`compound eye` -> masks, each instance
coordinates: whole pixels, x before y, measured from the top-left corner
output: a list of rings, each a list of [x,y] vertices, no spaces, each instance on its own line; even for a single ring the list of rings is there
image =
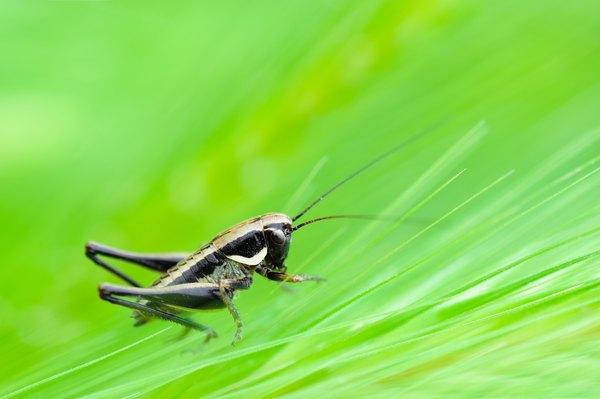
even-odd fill
[[[280,245],[285,243],[286,238],[284,233],[283,232],[283,231],[277,229],[277,230],[274,229],[269,231],[272,233],[270,235],[271,241],[275,243]]]

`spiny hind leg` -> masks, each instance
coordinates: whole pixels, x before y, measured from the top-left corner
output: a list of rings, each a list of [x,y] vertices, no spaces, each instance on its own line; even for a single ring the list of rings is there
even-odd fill
[[[160,272],[165,272],[172,267],[185,258],[188,255],[179,253],[169,254],[145,254],[126,251],[114,248],[98,243],[89,241],[85,247],[85,255],[95,263],[123,280],[133,286],[138,287],[142,287],[139,283],[116,267],[103,260],[100,256],[104,256],[125,261],[143,266],[149,269]]]
[[[132,296],[143,299],[153,302],[158,299],[158,303],[179,305],[199,300],[188,297],[191,295],[201,296],[200,298],[205,300],[214,298],[214,287],[208,288],[204,286],[198,287],[198,284],[185,284],[183,288],[182,286],[148,288],[126,287],[110,284],[101,284],[99,288],[100,298],[111,303],[130,308],[146,314],[176,323],[189,328],[207,333],[206,339],[207,341],[217,336],[216,332],[210,327],[176,315],[157,306],[153,306],[124,299],[120,296]],[[180,290],[167,289],[180,287]]]

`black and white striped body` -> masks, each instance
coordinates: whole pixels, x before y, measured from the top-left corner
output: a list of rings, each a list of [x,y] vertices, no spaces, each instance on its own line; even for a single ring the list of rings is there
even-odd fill
[[[252,275],[256,267],[265,267],[271,270],[280,270],[285,267],[283,263],[287,254],[291,237],[291,220],[286,214],[272,213],[247,220],[233,227],[218,235],[207,244],[168,270],[151,287],[169,287],[183,284],[196,283],[218,284],[223,279],[239,280],[246,279],[251,283]],[[194,302],[193,309],[211,309],[222,308],[225,304],[219,299],[219,295],[216,291],[213,300],[207,298],[203,303]],[[144,322],[146,318],[136,311],[135,316],[139,323]],[[148,300],[140,300],[141,304],[148,304]],[[281,237],[286,238],[281,242]]]
[[[270,250],[274,250],[265,235],[265,230],[285,228],[286,225],[290,226],[288,234],[291,234],[291,221],[287,215],[273,213],[247,220],[225,231],[217,236],[209,243],[170,269],[153,284],[153,286],[160,287],[201,281],[216,282],[224,278],[235,278],[239,276],[230,276],[226,270],[222,270],[229,262],[240,266],[250,272],[249,277],[254,269],[273,258],[267,256]],[[270,265],[279,268],[283,265]],[[287,248],[283,255],[287,255]]]
[[[302,274],[287,274],[285,263],[291,241],[292,232],[316,222],[333,219],[396,220],[376,215],[335,215],[318,217],[292,226],[311,209],[337,189],[368,169],[426,133],[424,132],[411,137],[368,163],[335,184],[293,217],[278,213],[272,213],[247,220],[220,234],[190,256],[178,253],[158,254],[139,253],[121,250],[93,242],[86,243],[85,253],[92,261],[128,284],[127,286],[103,283],[98,288],[100,298],[110,303],[132,309],[138,326],[153,318],[159,318],[206,333],[206,340],[216,337],[216,333],[212,328],[179,315],[184,310],[227,308],[237,327],[232,345],[241,339],[243,322],[232,298],[236,291],[249,288],[252,283],[252,275],[256,273],[271,281],[294,283],[309,281],[323,281],[321,277]],[[150,287],[145,287],[133,278],[106,261],[104,257],[115,259],[136,264],[163,275]]]

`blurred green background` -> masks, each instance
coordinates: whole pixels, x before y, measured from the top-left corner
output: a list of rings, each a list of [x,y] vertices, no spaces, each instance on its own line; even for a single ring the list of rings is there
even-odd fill
[[[600,4],[596,1],[443,1],[19,2],[0,2],[0,219],[2,223],[0,297],[0,397],[85,398],[182,397],[592,397],[600,391],[600,329],[599,306],[600,180],[597,173],[600,153]],[[328,282],[294,286],[292,293],[260,278],[236,299],[246,325],[244,342],[230,348],[233,325],[227,312],[197,314],[195,319],[214,326],[221,338],[203,347],[198,333],[175,342],[180,328],[160,321],[134,329],[128,311],[98,300],[97,283],[116,280],[83,257],[83,243],[91,239],[126,249],[153,252],[196,249],[221,230],[251,216],[271,211],[294,213],[337,180],[409,136],[434,126],[431,133],[335,193],[311,212],[312,217],[336,213],[377,213],[405,215],[403,224],[329,222],[296,233],[288,264],[290,271],[320,274]],[[149,283],[156,277],[126,265],[129,273]]]

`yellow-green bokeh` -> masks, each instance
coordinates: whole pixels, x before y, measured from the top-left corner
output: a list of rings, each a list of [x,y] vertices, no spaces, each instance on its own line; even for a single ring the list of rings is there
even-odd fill
[[[593,395],[593,370],[600,363],[588,351],[598,339],[597,262],[594,255],[580,268],[562,270],[560,278],[539,281],[541,295],[583,284],[586,297],[558,301],[556,318],[521,331],[519,315],[484,325],[490,339],[463,349],[459,333],[465,325],[443,324],[469,313],[451,303],[403,330],[401,320],[366,331],[363,341],[338,342],[336,334],[299,338],[280,344],[272,343],[315,328],[313,324],[369,287],[458,238],[458,242],[381,290],[373,291],[321,327],[430,303],[538,249],[582,234],[572,245],[527,267],[502,274],[497,291],[470,291],[466,296],[486,305],[478,320],[518,306],[532,287],[505,288],[535,273],[597,250],[599,181],[597,175],[600,98],[600,5],[594,1],[444,1],[130,2],[1,2],[0,13],[0,206],[2,266],[0,270],[0,395],[17,391],[22,397],[123,397],[127,395],[200,397],[212,393],[237,396],[231,385],[253,397],[296,395],[343,396],[368,392],[376,397],[496,394],[502,396]],[[344,256],[383,227],[345,223],[311,228],[295,239],[289,262],[290,269],[325,275],[327,284],[296,287],[292,295],[263,280],[239,296],[239,305],[247,327],[246,339],[236,350],[227,346],[233,328],[226,312],[196,316],[218,328],[222,338],[203,354],[182,354],[183,349],[198,344],[199,336],[171,344],[176,327],[127,350],[128,345],[166,328],[160,321],[134,330],[126,310],[100,302],[95,289],[100,281],[116,281],[83,257],[83,244],[90,239],[139,251],[194,250],[221,230],[248,217],[268,211],[293,212],[337,180],[406,137],[435,125],[433,133],[328,199],[312,214],[406,212],[462,170],[466,171],[415,213],[414,221],[395,229],[354,257]],[[422,234],[423,229],[513,169],[514,173]],[[408,361],[387,346],[414,336],[423,340],[408,349],[419,355]],[[539,338],[577,322],[583,326],[546,344]],[[501,363],[493,354],[504,349],[515,361]],[[129,267],[132,274],[150,283],[152,275]],[[438,335],[426,338],[431,325],[439,327]],[[498,240],[477,241],[488,234]],[[313,170],[314,178],[302,185]]]

